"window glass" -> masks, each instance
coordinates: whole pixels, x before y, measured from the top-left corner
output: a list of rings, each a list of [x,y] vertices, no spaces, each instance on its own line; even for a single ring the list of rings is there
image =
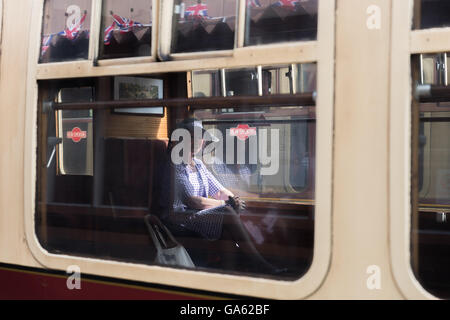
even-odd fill
[[[318,0],[247,0],[246,26],[245,33],[245,45],[255,45],[291,41],[298,41],[315,40],[317,37],[317,21]]]
[[[42,33],[42,39],[40,59],[41,63],[69,61],[84,59],[88,58],[90,31],[92,0],[46,0],[44,7],[44,15]]]
[[[115,77],[114,82],[114,100],[128,100],[151,99],[162,99],[163,95],[163,81],[159,79],[151,79],[144,77]],[[150,108],[137,108],[125,109],[117,108],[113,111],[117,113],[122,113],[146,115],[155,115],[164,116],[164,108],[162,107]]]
[[[234,96],[255,95],[259,95],[260,81],[260,75],[257,68],[245,68],[243,69],[229,69],[225,70],[225,88],[226,96]]]
[[[222,95],[221,90],[221,86],[220,71],[216,70],[211,71],[193,71],[192,76],[192,87],[193,97],[205,97],[220,96]]]
[[[234,48],[236,22],[237,0],[174,0],[174,8],[172,40],[172,53],[193,52],[219,50],[229,50]]]
[[[440,85],[444,85],[444,86],[448,84],[449,73],[448,62],[448,57],[447,53],[439,53],[437,54],[421,54],[419,58],[420,60],[420,64],[419,77],[420,75],[419,83],[424,84]]]
[[[102,27],[103,33],[101,37],[100,52],[99,59],[125,58],[128,57],[147,56],[151,56],[152,24],[152,0],[103,0]]]
[[[194,114],[195,118],[201,119],[205,130],[213,130],[212,136],[222,141],[224,145],[219,150],[205,156],[207,165],[221,183],[226,187],[233,190],[236,194],[254,199],[260,199],[275,198],[288,201],[305,198],[305,194],[297,191],[302,190],[308,194],[308,198],[312,198],[314,193],[308,164],[314,157],[315,114],[312,110],[299,107],[270,107],[257,109],[261,111],[252,111],[244,112],[237,110],[223,114],[214,109],[197,111]],[[261,162],[261,156],[263,152],[274,157],[270,160]],[[240,128],[247,128],[242,137],[239,133]],[[268,138],[266,144],[261,143],[265,134]],[[310,190],[303,190],[308,186]],[[246,136],[247,131],[251,132]]]
[[[262,87],[263,95],[278,94],[287,94],[292,93],[292,70],[290,66],[282,67],[278,66],[276,67],[264,67],[262,71]]]
[[[411,262],[416,276],[424,287],[430,292],[440,298],[450,299],[450,278],[448,272],[450,264],[450,145],[448,137],[450,133],[450,102],[434,97],[413,104],[413,117],[414,121],[413,128],[413,163],[412,196],[413,201],[412,224],[412,258]],[[414,59],[413,69],[417,71],[415,81],[421,82],[420,77],[425,78],[424,83],[442,85],[441,78],[433,75],[437,55],[427,55],[425,64],[419,62],[420,58]],[[423,65],[423,73],[419,72]]]
[[[450,27],[450,2],[446,0],[415,0],[414,4],[415,8],[414,13],[414,29],[423,29],[441,27]]]
[[[280,106],[275,104],[258,107],[249,107],[240,103],[226,113],[216,101],[204,109],[174,107],[162,117],[113,113],[109,110],[92,110],[94,150],[92,175],[60,175],[55,165],[46,166],[52,150],[48,142],[57,132],[55,125],[55,112],[38,112],[39,139],[38,144],[37,213],[36,219],[38,239],[48,252],[147,264],[189,268],[204,271],[261,276],[293,281],[306,273],[313,260],[315,176],[315,108],[307,106]],[[98,99],[114,99],[114,77],[95,79],[39,82],[40,102],[62,97],[61,101],[73,101],[72,96],[78,96],[75,101],[87,101],[88,91],[82,88],[92,86]],[[179,85],[167,88],[166,97],[186,97],[188,83],[186,73],[164,75],[165,81]],[[289,72],[290,67],[279,67],[281,79]],[[198,92],[211,92],[209,87],[198,85]],[[247,74],[254,68],[246,68],[241,74]],[[211,73],[206,73],[205,81],[209,83]],[[85,111],[87,117],[90,107],[87,102]],[[278,68],[269,68],[267,73],[273,72]],[[203,77],[205,73],[192,73]],[[179,86],[183,78],[185,87]],[[200,139],[195,135],[200,129]],[[158,79],[155,75],[147,79]]]
[[[317,64],[313,63],[307,64],[301,64],[297,65],[297,73],[296,71],[297,82],[296,80],[297,88],[296,93],[314,92],[317,90],[316,85]]]

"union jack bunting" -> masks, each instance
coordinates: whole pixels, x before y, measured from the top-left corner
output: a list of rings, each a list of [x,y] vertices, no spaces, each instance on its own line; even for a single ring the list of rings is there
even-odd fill
[[[66,28],[61,32],[57,34],[65,37],[70,40],[74,40],[78,35],[85,21],[86,17],[86,12],[79,21],[71,28]]]
[[[258,0],[247,0],[247,6],[250,7],[261,7],[260,1]]]
[[[119,28],[121,33],[126,33],[132,31],[132,30],[134,27],[143,26],[141,23],[133,21],[133,20],[125,18],[116,14],[111,15],[113,16],[114,21]]]
[[[295,10],[297,5],[300,3],[300,0],[279,0],[278,2],[273,5],[275,6],[288,8],[294,10]]]
[[[50,46],[52,40],[54,36],[54,34],[52,34],[50,35],[44,36],[43,38],[41,52],[41,56],[43,56],[48,50]]]
[[[105,32],[104,41],[104,45],[110,45],[113,32],[115,28],[116,23],[114,20],[113,22],[110,26],[106,28],[104,32]]]
[[[207,17],[208,15],[208,6],[205,4],[199,3],[199,4],[187,7],[185,10],[185,17]]]

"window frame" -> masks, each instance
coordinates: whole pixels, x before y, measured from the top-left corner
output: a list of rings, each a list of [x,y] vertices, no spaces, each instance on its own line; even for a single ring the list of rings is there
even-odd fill
[[[334,89],[335,27],[336,0],[323,0],[319,2],[318,18],[318,36],[316,41],[272,46],[248,47],[235,50],[233,57],[217,57],[189,60],[189,68],[186,67],[186,61],[177,61],[131,64],[108,66],[95,66],[92,61],[43,64],[37,64],[40,51],[42,15],[33,15],[30,27],[30,35],[25,122],[24,177],[24,213],[26,240],[30,250],[37,261],[47,268],[65,271],[69,265],[78,265],[83,273],[154,283],[177,287],[194,288],[201,290],[265,298],[294,299],[306,298],[318,290],[324,281],[329,269],[331,260],[331,233],[333,149]],[[235,68],[261,65],[294,64],[317,61],[317,83],[318,93],[316,103],[317,128],[316,133],[316,181],[314,243],[314,254],[311,267],[303,277],[296,281],[290,282],[237,275],[226,275],[214,272],[202,272],[195,270],[185,270],[72,256],[51,254],[42,247],[35,232],[35,225],[38,129],[37,125],[38,105],[38,81],[56,79],[164,73],[175,71],[189,72],[193,70],[208,69]],[[44,0],[33,1],[33,12],[42,12]],[[98,6],[99,0],[92,0]],[[96,19],[92,19],[93,23],[99,23]]]
[[[412,203],[411,173],[412,167],[412,109],[412,78],[411,57],[416,54],[450,52],[450,28],[441,28],[414,30],[413,26],[414,0],[406,0],[404,1],[393,1],[392,9],[391,66],[390,120],[389,159],[390,168],[389,181],[389,190],[390,203],[389,207],[391,243],[390,252],[393,275],[403,295],[409,299],[439,299],[426,291],[414,274],[411,262],[412,253],[411,249]]]
[[[2,38],[2,34],[3,18],[3,0],[0,0],[0,56],[1,54],[1,50]]]

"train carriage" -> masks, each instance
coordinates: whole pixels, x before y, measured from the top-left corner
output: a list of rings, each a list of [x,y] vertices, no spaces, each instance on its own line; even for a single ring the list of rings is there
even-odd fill
[[[149,299],[222,298],[319,299],[446,299],[450,297],[450,249],[449,236],[450,174],[448,141],[450,22],[447,0],[305,0],[301,1],[247,0],[0,0],[0,87],[2,148],[0,190],[0,298],[142,298]],[[202,207],[194,207],[192,197],[184,200],[182,213],[174,206],[185,183],[180,178],[180,167],[188,173],[189,187],[197,190]],[[211,223],[208,209],[224,208],[235,215],[231,222]],[[180,128],[189,119],[202,135],[184,136]],[[220,231],[217,237],[205,236],[206,228]],[[194,153],[190,141],[202,141]]]

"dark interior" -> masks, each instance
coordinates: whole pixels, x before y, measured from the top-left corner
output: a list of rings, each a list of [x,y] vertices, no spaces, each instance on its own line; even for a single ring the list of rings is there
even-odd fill
[[[446,0],[416,0],[415,3],[416,6],[420,6],[420,17],[416,17],[416,29],[424,29],[440,27],[450,27],[450,16],[447,14],[450,10],[450,2]]]

